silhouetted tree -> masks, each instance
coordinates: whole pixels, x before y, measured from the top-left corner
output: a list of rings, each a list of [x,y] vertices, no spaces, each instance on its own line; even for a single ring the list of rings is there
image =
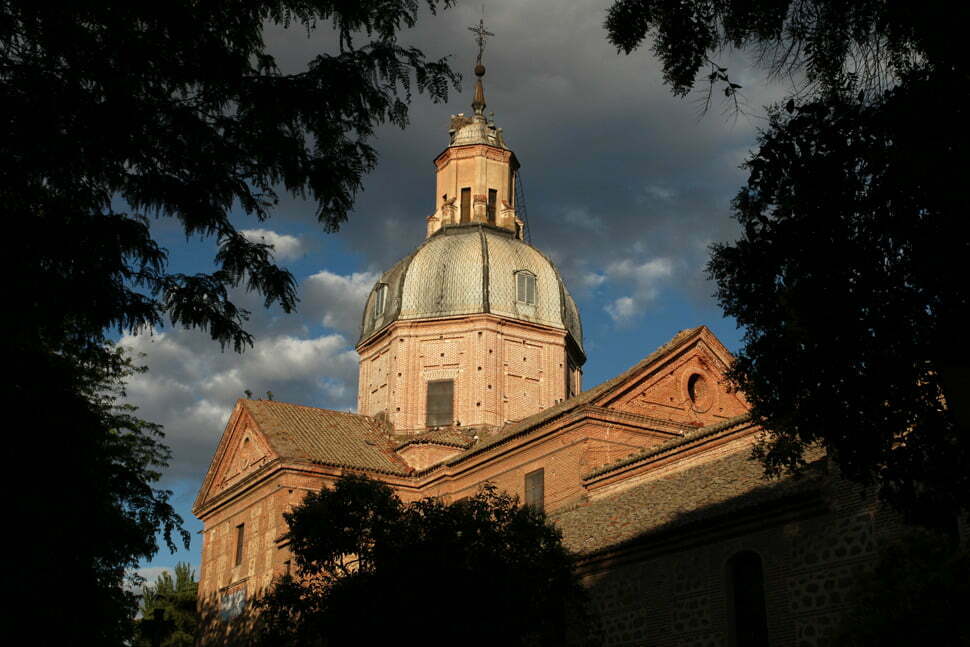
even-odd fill
[[[199,623],[197,594],[198,583],[189,564],[183,562],[177,564],[174,570],[175,576],[164,570],[154,582],[143,587],[136,630],[137,638],[135,642],[136,647],[190,647],[194,644]]]
[[[176,537],[187,543],[189,538],[169,501],[171,493],[152,486],[169,460],[170,452],[160,441],[160,428],[135,416],[135,407],[118,403],[124,382],[135,369],[121,349],[105,347],[88,363],[84,356],[53,353],[29,353],[17,348],[6,356],[12,372],[10,400],[18,415],[12,417],[6,445],[11,459],[30,468],[33,478],[24,479],[17,495],[11,497],[8,515],[31,536],[20,544],[16,558],[7,562],[8,573],[23,583],[9,620],[22,628],[31,643],[39,645],[124,645],[131,637],[138,598],[123,587],[129,571],[137,567],[140,559],[154,555],[163,542],[174,550]],[[69,581],[74,592],[68,604],[54,604],[51,597],[60,581]]]
[[[255,606],[261,628],[259,644],[276,645],[425,644],[562,645],[567,617],[578,627],[584,617],[584,593],[573,570],[573,561],[561,543],[561,533],[545,520],[543,512],[518,505],[517,499],[487,486],[474,496],[447,505],[431,497],[404,505],[387,485],[357,477],[344,477],[331,488],[310,495],[286,517],[297,571],[296,578],[285,577]]]
[[[421,4],[417,0],[188,2],[179,0],[162,4],[113,2],[52,3],[7,1],[0,4],[0,194],[10,242],[4,253],[9,273],[1,338],[14,402],[29,424],[8,435],[8,454],[32,463],[40,473],[9,514],[30,531],[11,573],[27,586],[17,620],[43,630],[33,643],[121,645],[130,635],[135,600],[121,589],[126,569],[153,555],[181,526],[164,492],[152,488],[168,458],[158,426],[140,420],[95,393],[119,388],[130,367],[107,342],[106,332],[156,326],[167,318],[175,325],[205,329],[218,343],[242,350],[252,339],[243,327],[248,314],[232,302],[229,289],[243,285],[289,313],[296,301],[293,276],[274,264],[270,246],[245,239],[229,217],[232,208],[261,220],[271,217],[281,191],[313,199],[323,229],[334,231],[346,218],[363,176],[377,161],[370,139],[379,123],[407,124],[407,103],[414,89],[442,101],[457,78],[444,60],[428,60],[419,50],[398,44],[398,32],[414,24]],[[210,238],[218,244],[213,270],[194,273],[170,272],[167,251],[156,240],[148,218],[168,220],[188,236]],[[289,25],[300,38],[320,21],[330,26],[329,48],[295,73],[284,73],[264,42],[264,29]],[[58,581],[72,582],[72,605],[51,605],[51,586]],[[427,1],[431,11],[445,2]]]
[[[735,97],[741,88],[714,58],[726,47],[753,51],[773,76],[791,74],[797,84],[784,106],[773,108],[758,151],[748,160],[749,179],[732,204],[743,233],[736,243],[715,245],[709,267],[723,311],[745,328],[744,346],[730,375],[751,401],[755,418],[770,431],[759,451],[769,474],[800,467],[805,447],[822,442],[848,478],[878,485],[881,494],[914,521],[948,525],[957,509],[970,507],[970,437],[967,416],[970,354],[960,338],[970,325],[970,288],[960,267],[970,255],[970,238],[965,235],[968,201],[963,187],[970,162],[970,137],[966,128],[970,73],[961,44],[969,8],[937,0],[921,3],[815,0],[801,2],[621,0],[612,5],[607,22],[610,40],[628,54],[650,34],[672,91],[684,96],[698,80]]]

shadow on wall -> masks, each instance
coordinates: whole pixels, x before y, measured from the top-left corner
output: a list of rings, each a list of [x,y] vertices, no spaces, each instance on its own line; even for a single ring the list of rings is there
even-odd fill
[[[970,606],[970,519],[960,517],[952,527],[930,530],[909,526],[868,492],[825,471],[822,461],[801,478],[769,482],[746,495],[674,515],[672,519],[623,543],[618,549],[592,555],[580,561],[580,571],[591,601],[592,635],[571,644],[647,645],[661,647],[680,645],[713,645],[756,647],[793,643],[808,647],[929,644],[970,645],[970,624],[964,614]]]
[[[232,594],[220,596],[212,595],[199,602],[200,633],[196,644],[206,647],[254,647],[260,643],[259,638],[258,617],[251,602],[245,599],[244,590],[239,594]]]

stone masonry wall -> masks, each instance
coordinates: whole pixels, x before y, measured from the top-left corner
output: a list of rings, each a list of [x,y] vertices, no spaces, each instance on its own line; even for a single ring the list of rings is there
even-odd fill
[[[822,647],[828,643],[845,607],[846,595],[856,573],[872,564],[879,544],[898,534],[903,529],[897,518],[856,487],[835,479],[825,493],[831,509],[821,516],[772,524],[733,537],[719,538],[712,534],[710,542],[681,550],[670,550],[587,575],[584,580],[591,593],[595,613],[599,620],[598,639],[606,646],[727,646],[728,616],[726,561],[741,550],[753,550],[762,557],[770,644],[774,647]],[[688,539],[704,541],[695,534]]]

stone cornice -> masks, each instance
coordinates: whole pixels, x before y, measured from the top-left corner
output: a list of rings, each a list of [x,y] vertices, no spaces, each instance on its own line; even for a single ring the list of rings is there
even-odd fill
[[[752,427],[748,413],[700,428],[694,428],[694,432],[685,435],[681,438],[657,447],[649,448],[613,462],[599,467],[581,476],[585,483],[607,474],[642,463],[648,462],[650,459],[683,449],[702,442],[707,443],[712,437],[730,432],[735,432],[744,427]]]

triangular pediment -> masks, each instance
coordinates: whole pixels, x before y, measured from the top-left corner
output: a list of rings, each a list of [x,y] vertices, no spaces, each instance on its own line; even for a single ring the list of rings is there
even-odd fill
[[[599,398],[596,405],[616,410],[680,423],[700,426],[710,424],[742,414],[749,408],[742,395],[732,390],[725,375],[733,357],[708,328],[701,326],[693,331],[667,352],[639,365]]]
[[[244,479],[278,457],[277,453],[273,450],[254,418],[246,409],[242,401],[238,401],[231,414],[195,504],[196,509],[201,507],[207,500]]]

